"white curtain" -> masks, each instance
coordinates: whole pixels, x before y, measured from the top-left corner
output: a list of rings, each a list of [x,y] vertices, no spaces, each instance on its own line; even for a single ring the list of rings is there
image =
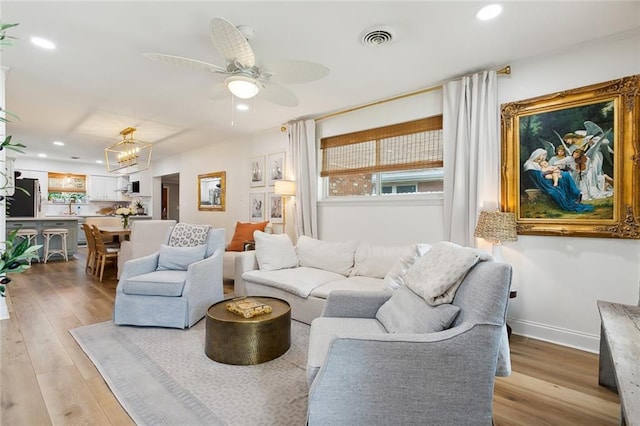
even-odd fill
[[[473,235],[479,212],[483,210],[495,210],[499,208],[500,162],[499,110],[497,98],[497,75],[495,71],[485,71],[448,82],[443,86],[444,103],[443,112],[444,202],[444,239],[466,246],[476,246]]]
[[[288,122],[289,149],[291,168],[296,185],[295,208],[295,222],[296,238],[303,235],[318,239],[317,222],[317,192],[318,186],[316,138],[315,133],[315,123],[313,119]]]

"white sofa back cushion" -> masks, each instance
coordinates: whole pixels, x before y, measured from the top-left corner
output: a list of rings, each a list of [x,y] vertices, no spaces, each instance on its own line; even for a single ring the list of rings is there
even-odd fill
[[[338,273],[345,276],[349,276],[354,265],[354,258],[357,242],[353,241],[337,242],[324,241],[304,236],[300,236],[297,242],[296,251],[301,266],[315,268]]]
[[[298,266],[298,258],[290,238],[287,234],[268,234],[261,231],[254,231],[255,251],[256,258],[260,270],[272,271],[287,268],[292,268]]]
[[[418,256],[417,245],[395,246],[388,246],[374,245],[360,241],[357,246],[355,254],[355,264],[351,274],[353,276],[364,276],[376,278],[384,278],[396,261],[400,258],[406,256]]]

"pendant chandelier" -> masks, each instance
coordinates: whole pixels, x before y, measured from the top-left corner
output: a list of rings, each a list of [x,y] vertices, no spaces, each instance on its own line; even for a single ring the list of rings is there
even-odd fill
[[[152,150],[152,144],[150,143],[134,139],[133,134],[137,129],[132,127],[128,127],[119,132],[123,139],[105,149],[105,154],[107,171],[120,174],[129,174],[144,170],[149,168]]]

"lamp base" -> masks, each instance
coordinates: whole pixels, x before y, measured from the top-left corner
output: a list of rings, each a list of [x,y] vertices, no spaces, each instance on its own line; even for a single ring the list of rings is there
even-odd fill
[[[495,243],[497,244],[493,244],[492,250],[492,254],[496,262],[499,262],[504,263],[504,260],[502,254],[502,244],[500,243]]]

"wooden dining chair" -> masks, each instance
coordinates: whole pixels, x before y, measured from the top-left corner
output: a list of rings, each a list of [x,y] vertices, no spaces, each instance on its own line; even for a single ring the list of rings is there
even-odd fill
[[[98,227],[94,225],[91,225],[91,230],[95,240],[96,250],[96,262],[94,275],[99,276],[101,282],[103,279],[104,268],[107,261],[113,261],[117,268],[117,261],[119,248],[110,248],[106,246]]]
[[[95,275],[96,259],[97,261],[96,250],[96,242],[92,232],[91,228],[88,224],[84,223],[82,226],[86,238],[88,251],[86,263],[85,268],[85,272],[89,272]]]

